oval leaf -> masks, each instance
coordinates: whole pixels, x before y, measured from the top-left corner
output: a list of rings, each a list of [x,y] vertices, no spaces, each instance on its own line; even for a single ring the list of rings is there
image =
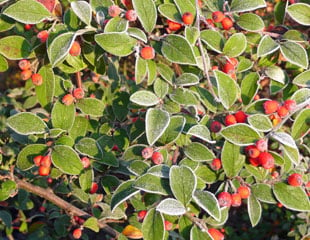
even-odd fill
[[[218,31],[210,30],[205,30],[201,32],[200,37],[201,35],[201,40],[211,48],[212,50],[218,52],[216,53],[221,53],[225,43],[225,41],[223,37]]]
[[[217,221],[220,221],[221,217],[221,213],[218,201],[217,200],[217,199],[213,193],[206,191],[204,191],[196,190],[193,196],[193,198],[197,204],[211,216]]]
[[[134,8],[137,13],[139,19],[143,27],[146,31],[150,33],[154,29],[157,19],[157,13],[155,4],[153,0],[132,0],[132,3]]]
[[[294,140],[289,134],[282,132],[272,132],[270,135],[272,138],[289,147],[297,149],[297,146]]]
[[[190,73],[185,73],[183,74],[175,80],[175,84],[181,86],[190,86],[195,85],[199,83],[199,79],[197,75]]]
[[[272,189],[270,185],[261,183],[259,183],[251,186],[251,189],[256,198],[261,201],[264,202],[272,204],[276,204],[277,202],[274,197]]]
[[[36,91],[36,95],[38,99],[38,100],[42,107],[48,107],[51,102],[52,102],[55,90],[55,80],[54,73],[51,67],[49,67],[45,65],[40,69],[38,73],[42,76],[43,80],[43,82],[40,86],[36,86],[35,91]]]
[[[12,60],[16,60],[23,59],[30,57],[31,52],[32,48],[29,42],[23,37],[13,35],[15,36],[11,36],[3,37],[0,40],[0,53],[8,59]]]
[[[244,15],[243,13],[237,21],[237,24],[243,29],[249,31],[260,31],[264,29],[265,25],[262,19],[258,15],[251,13],[245,13]]]
[[[270,36],[266,35],[261,39],[261,40],[258,46],[257,51],[257,55],[258,57],[262,57],[270,54],[274,52],[279,49],[280,45],[271,38]]]
[[[298,75],[294,78],[293,83],[301,87],[305,87],[310,88],[310,70],[303,72]]]
[[[310,5],[305,3],[295,3],[297,4],[293,4],[287,7],[287,13],[297,22],[301,24],[306,26],[310,26]]]
[[[233,0],[230,6],[230,10],[233,12],[242,12],[251,11],[260,8],[266,7],[266,4],[264,0]]]
[[[286,59],[293,64],[294,64],[305,69],[307,69],[309,64],[308,56],[306,51],[300,44],[293,42],[288,41],[280,45],[280,48],[281,52]]]
[[[70,130],[73,125],[75,117],[75,108],[73,104],[67,106],[58,101],[54,104],[51,115],[52,123],[54,128],[59,128],[65,130]]]
[[[150,91],[143,90],[133,93],[130,97],[130,101],[134,102],[134,103],[139,105],[142,106],[152,106],[158,104],[160,99],[152,92]]]
[[[210,143],[215,143],[215,141],[212,141],[209,129],[204,125],[193,125],[195,126],[191,127],[187,133],[189,135],[191,135],[201,139]]]
[[[255,115],[250,115],[247,119],[250,125],[259,131],[266,132],[272,130],[273,126],[271,121],[268,116],[261,114],[253,114]]]
[[[167,198],[159,203],[159,204],[156,208],[156,210],[164,214],[167,214],[173,216],[177,216],[182,215],[186,213],[186,209],[185,208],[182,204],[182,203],[177,200],[176,200],[172,198]]]
[[[95,139],[86,137],[84,138],[83,138],[75,145],[75,149],[80,153],[84,155],[86,155],[92,158],[99,159],[103,158],[102,157],[102,151]]]
[[[94,98],[82,98],[84,99],[80,99],[76,104],[76,107],[80,110],[85,114],[90,115],[96,117],[101,117],[103,114],[105,107],[104,103],[98,99]]]
[[[228,39],[224,46],[223,50],[223,54],[224,54],[229,57],[236,57],[242,54],[245,50],[247,45],[247,41],[246,38],[243,33],[235,33]]]
[[[244,105],[248,105],[253,99],[257,92],[259,87],[258,82],[260,77],[258,73],[256,72],[251,72],[244,77],[241,83],[241,93],[242,101]]]
[[[276,66],[270,66],[265,69],[265,74],[270,78],[280,83],[284,84],[285,82],[285,76],[284,72],[280,67]]]
[[[203,144],[196,142],[194,142],[189,145],[188,145],[184,148],[184,152],[187,157],[194,161],[208,161],[214,159],[215,157],[214,153],[205,146]]]
[[[256,226],[259,222],[261,218],[262,214],[262,208],[260,203],[253,194],[251,194],[247,201],[248,205],[248,212],[252,226],[252,227]]]
[[[136,188],[146,192],[153,193],[161,195],[169,195],[171,192],[169,185],[169,183],[167,179],[161,178],[152,174],[147,173],[138,178],[135,182],[133,186]]]
[[[175,4],[170,3],[167,3],[159,5],[158,10],[161,14],[162,15],[166,18],[172,21],[177,22],[182,22],[182,17],[177,8]]]
[[[92,10],[90,5],[85,1],[73,1],[75,2],[71,2],[71,7],[74,12],[80,19],[83,22],[87,25],[90,25],[91,20],[92,16]]]
[[[154,209],[150,209],[147,214],[143,222],[142,227],[143,239],[146,240],[163,240],[164,238],[165,233],[164,226],[164,219],[161,213],[158,212]]]
[[[294,122],[292,127],[291,136],[296,140],[305,136],[309,133],[310,129],[309,127],[310,121],[310,109],[304,109],[298,114]]]
[[[182,116],[173,116],[170,118],[170,122],[167,128],[162,135],[157,141],[163,144],[168,144],[172,142],[176,141],[182,132],[184,128],[186,121],[184,117]]]
[[[48,149],[48,148],[46,145],[42,144],[30,144],[32,145],[28,145],[21,150],[18,155],[17,160],[17,167],[22,170],[27,170],[34,166],[33,158],[39,155],[44,155]]]

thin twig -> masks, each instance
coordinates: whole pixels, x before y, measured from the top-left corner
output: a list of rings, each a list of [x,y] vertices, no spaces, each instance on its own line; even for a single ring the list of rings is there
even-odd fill
[[[197,226],[203,231],[205,232],[208,231],[208,228],[205,223],[204,220],[197,218],[193,216],[189,213],[186,213],[185,216],[189,219]]]
[[[82,87],[81,72],[79,71],[80,72],[76,72],[76,80],[77,88],[82,88]]]
[[[176,148],[173,155],[172,160],[172,164],[176,164],[179,154],[180,156],[179,147],[176,147]]]

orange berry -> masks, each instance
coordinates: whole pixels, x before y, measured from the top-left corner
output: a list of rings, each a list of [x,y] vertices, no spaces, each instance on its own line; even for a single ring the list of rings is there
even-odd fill
[[[216,121],[213,121],[211,124],[210,128],[211,132],[217,133],[217,132],[221,131],[222,126],[220,122]]]
[[[284,207],[283,206],[283,204],[279,202],[278,204],[277,202],[277,206],[280,208]]]
[[[235,69],[235,66],[229,62],[226,62],[224,66],[223,67],[222,71],[227,74],[229,74],[234,73]]]
[[[221,169],[222,165],[221,160],[219,158],[215,158],[211,163],[211,165],[210,165],[212,169],[216,171],[220,169]]]
[[[215,27],[215,26],[212,19],[206,19],[206,21],[210,26]]]
[[[219,193],[217,197],[219,204],[222,207],[226,207],[224,206],[230,207],[232,203],[232,201],[231,194],[227,192],[223,192]]]
[[[74,229],[72,234],[74,239],[80,239],[82,235],[82,230],[79,228],[75,229]]]
[[[147,210],[142,210],[138,212],[137,217],[138,215],[138,220],[140,221],[144,221],[143,220],[145,217],[147,213]]]
[[[238,123],[245,123],[247,119],[247,113],[246,115],[243,111],[239,111],[234,114],[234,115]]]
[[[241,206],[241,197],[239,193],[233,193],[235,194],[231,194],[232,201],[232,205],[233,207],[237,207]]]
[[[234,115],[227,115],[225,118],[225,125],[228,126],[232,125],[237,123],[237,121]]]
[[[42,157],[42,158],[40,162],[41,167],[42,166],[49,167],[51,166],[51,160],[50,156],[46,156]]]
[[[274,159],[272,155],[270,153],[266,152],[261,152],[258,157],[259,161],[263,168],[268,169],[270,169],[274,167]]]
[[[19,68],[22,70],[26,70],[30,69],[31,65],[30,61],[26,59],[22,59],[24,60],[20,60],[18,63]]]
[[[287,180],[289,185],[294,186],[301,186],[303,182],[302,177],[301,175],[297,173],[294,173],[290,175]]]
[[[79,56],[81,52],[81,47],[78,41],[74,41],[69,51],[69,54],[72,56]]]
[[[193,23],[194,19],[194,18],[193,14],[189,12],[185,12],[182,16],[182,20],[184,24],[189,25],[191,25]]]
[[[147,147],[143,149],[141,153],[142,157],[145,159],[151,158],[153,154],[153,148],[149,147]]]
[[[282,118],[288,115],[289,111],[285,106],[280,106],[277,110],[278,115]]]
[[[85,157],[81,158],[81,161],[84,168],[88,168],[90,165],[90,159],[88,157]]]
[[[217,66],[212,66],[212,70],[215,71],[213,70],[218,70],[220,68]]]
[[[220,11],[216,11],[212,13],[212,18],[214,22],[219,23],[223,21],[225,17],[224,13]]]
[[[250,164],[256,167],[260,165],[260,162],[258,158],[249,158],[249,160]]]
[[[28,69],[27,70],[23,70],[21,73],[21,79],[25,81],[29,79],[32,75],[32,71]]]
[[[75,90],[74,88],[73,95],[76,99],[82,99],[84,96],[84,92],[82,88],[76,88]]]
[[[169,221],[165,220],[164,222],[165,230],[168,231],[172,230],[173,226],[173,224]]]
[[[31,79],[32,77],[32,82],[35,86],[39,86],[42,85],[43,81],[43,79],[41,75],[37,73],[38,74],[32,74]]]
[[[229,58],[229,62],[236,67],[238,64],[238,60],[235,58]]]
[[[256,94],[253,99],[256,101],[260,99],[260,96],[257,94]]]
[[[62,103],[66,105],[67,106],[71,105],[74,101],[74,98],[72,94],[66,94],[62,99]]]
[[[128,10],[125,15],[126,19],[131,22],[136,21],[137,17],[137,14],[135,10]]]
[[[90,193],[91,194],[93,194],[97,192],[98,190],[98,184],[95,182],[93,182],[91,186]]]
[[[289,111],[293,111],[296,107],[296,101],[294,100],[290,100],[291,99],[284,101],[284,102],[283,106],[287,108]]]
[[[142,58],[147,60],[148,59],[153,59],[155,56],[155,52],[153,48],[149,46],[142,48],[140,54]]]
[[[224,30],[230,30],[233,26],[233,22],[230,18],[226,17],[222,20],[222,21],[221,23]]]
[[[224,240],[224,235],[218,230],[214,228],[210,228],[209,227],[208,232],[211,236],[213,240]]]
[[[239,194],[241,198],[242,199],[246,199],[251,195],[251,191],[249,187],[245,186],[241,186],[239,187],[238,187],[237,191]]]
[[[251,146],[247,146],[245,149],[245,152],[248,157],[252,158],[256,158],[260,155],[260,151],[255,147],[257,146],[252,145]]]
[[[39,175],[42,176],[48,176],[50,172],[50,167],[42,166],[42,164],[39,168]]]
[[[154,152],[152,155],[152,159],[153,163],[157,165],[161,164],[164,160],[163,155],[159,152]]]
[[[33,162],[34,162],[36,166],[40,166],[41,165],[41,161],[43,157],[44,156],[39,155],[35,157],[34,156]]]
[[[172,21],[168,19],[167,18],[168,29],[171,31],[175,31],[179,30],[182,26],[180,23]]]
[[[37,35],[38,40],[39,39],[41,43],[45,43],[49,36],[49,34],[47,30],[42,30],[44,31],[40,31]]]
[[[268,101],[264,102],[263,106],[265,111],[265,114],[270,114],[276,112],[279,106],[279,102],[278,102],[274,100],[266,100]]]
[[[108,14],[112,17],[116,17],[120,15],[121,11],[121,10],[117,5],[114,5],[110,6],[108,10]]]

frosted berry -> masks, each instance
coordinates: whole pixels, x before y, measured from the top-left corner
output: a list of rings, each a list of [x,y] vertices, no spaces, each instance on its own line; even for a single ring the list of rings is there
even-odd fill
[[[153,59],[155,56],[155,52],[153,48],[149,46],[142,48],[140,54],[142,58],[147,60],[149,59]]]
[[[221,131],[222,126],[220,122],[216,121],[213,121],[211,124],[210,128],[211,132],[217,133],[217,132]]]
[[[171,31],[175,31],[179,30],[182,26],[180,23],[172,21],[168,19],[167,18],[168,29]]]
[[[45,176],[49,175],[50,171],[50,167],[42,166],[42,164],[39,168],[39,175],[41,176]]]
[[[239,187],[238,187],[237,191],[239,194],[241,198],[242,199],[246,199],[251,195],[251,191],[249,187],[245,186],[241,186]]]
[[[47,30],[42,30],[44,31],[40,31],[37,35],[38,40],[39,39],[41,43],[45,43],[49,36],[49,34]]]
[[[128,10],[125,15],[126,19],[131,22],[134,21],[136,21],[137,17],[137,14],[135,10]]]
[[[287,180],[289,185],[294,186],[301,186],[303,182],[302,177],[301,175],[297,173],[294,173],[290,175]]]
[[[222,165],[222,163],[220,159],[218,158],[216,158],[212,160],[211,164],[211,168],[216,171],[220,169],[221,169]]]
[[[218,194],[217,198],[220,206],[223,207],[227,207],[225,206],[230,207],[232,203],[232,201],[231,194],[227,192],[222,192]]]
[[[18,63],[19,68],[22,70],[26,70],[30,69],[31,65],[30,61],[26,59],[22,59],[24,60],[20,60]]]
[[[224,236],[223,233],[222,233],[218,230],[214,228],[210,228],[209,227],[208,232],[212,238],[214,240],[224,240]]]
[[[232,205],[233,207],[237,207],[241,206],[242,201],[241,198],[241,197],[239,193],[233,193],[235,194],[231,194],[232,201]]]
[[[261,165],[262,165],[262,167],[266,169],[270,169],[274,167],[274,159],[272,155],[270,153],[266,152],[261,152],[259,156],[258,157],[259,160]]]
[[[224,30],[229,30],[233,27],[233,23],[231,19],[227,17],[225,17],[222,21],[221,23]]]
[[[289,111],[293,111],[296,107],[296,101],[294,100],[288,100],[284,101],[284,102],[283,106],[287,108]]]
[[[257,146],[251,145],[249,147],[248,145],[245,149],[245,152],[248,157],[252,158],[256,158],[260,155],[260,151],[255,147]]]
[[[227,115],[225,118],[225,125],[228,126],[232,125],[237,123],[237,121],[234,115]]]
[[[263,139],[259,139],[261,140],[256,141],[255,145],[257,149],[261,152],[263,152],[267,151],[268,147],[268,143],[267,140]]]
[[[138,215],[138,220],[140,221],[144,221],[143,220],[145,217],[147,213],[147,210],[142,210],[138,212],[137,217]]]
[[[282,118],[288,115],[289,111],[285,106],[280,106],[277,110],[278,115]]]
[[[84,97],[84,90],[81,88],[76,88],[75,90],[74,88],[73,94],[74,98],[79,99],[85,98]]]
[[[97,192],[98,188],[98,184],[95,182],[93,182],[91,186],[90,193],[93,194]]]
[[[120,15],[121,11],[121,10],[117,5],[114,5],[110,6],[108,10],[108,14],[112,17],[116,17]]]
[[[264,102],[263,106],[264,108],[265,114],[270,114],[276,112],[279,106],[279,103],[277,101],[273,100],[269,100],[265,102]]]
[[[42,157],[42,158],[40,162],[41,167],[42,166],[49,167],[51,166],[51,160],[50,156],[46,156]]]
[[[141,153],[141,154],[144,159],[148,159],[152,157],[154,150],[153,152],[153,148],[149,147],[144,148]]]
[[[90,159],[87,157],[82,157],[81,160],[82,164],[84,168],[88,168],[90,165]]]
[[[247,113],[246,115],[243,111],[239,111],[234,114],[234,115],[238,123],[245,123],[247,119]]]
[[[185,12],[182,16],[182,20],[184,24],[189,25],[191,25],[193,23],[194,19],[194,18],[193,14],[189,12]]]
[[[172,230],[173,226],[173,224],[169,221],[165,220],[164,222],[165,230],[168,231]]]
[[[72,56],[79,56],[81,52],[81,47],[78,41],[74,41],[69,51],[69,54]]]
[[[71,105],[74,101],[74,98],[72,94],[66,94],[62,99],[62,103],[67,106]]]
[[[235,69],[235,66],[229,62],[226,62],[224,66],[223,67],[222,71],[225,73],[229,74],[234,73]]]
[[[80,239],[82,235],[82,230],[79,228],[75,229],[74,229],[72,233],[74,239]]]
[[[42,85],[43,81],[43,79],[41,75],[37,73],[36,74],[32,74],[31,79],[32,79],[32,83],[36,86],[38,86]]]
[[[159,152],[154,152],[152,155],[152,159],[153,163],[157,165],[163,163],[164,159],[162,154]]]
[[[214,22],[218,23],[222,22],[225,17],[224,13],[220,11],[216,11],[212,13],[212,18]]]

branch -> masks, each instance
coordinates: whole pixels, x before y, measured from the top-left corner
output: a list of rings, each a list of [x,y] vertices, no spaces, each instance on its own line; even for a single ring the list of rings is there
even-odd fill
[[[186,213],[185,216],[189,219],[197,226],[203,231],[206,232],[208,231],[208,228],[205,223],[204,220],[197,218],[193,216],[189,213]]]
[[[45,189],[27,182],[16,177],[14,179],[19,189],[23,189],[29,192],[39,196],[51,202],[60,208],[73,215],[85,218],[87,218],[91,217],[91,215],[84,211],[74,206],[56,195],[55,195],[53,191],[49,189]],[[106,223],[98,221],[98,226],[105,232],[113,237],[117,237],[119,234],[118,232],[106,224]]]
[[[76,72],[76,80],[77,88],[82,88],[82,87],[81,72],[79,71],[80,72]]]

